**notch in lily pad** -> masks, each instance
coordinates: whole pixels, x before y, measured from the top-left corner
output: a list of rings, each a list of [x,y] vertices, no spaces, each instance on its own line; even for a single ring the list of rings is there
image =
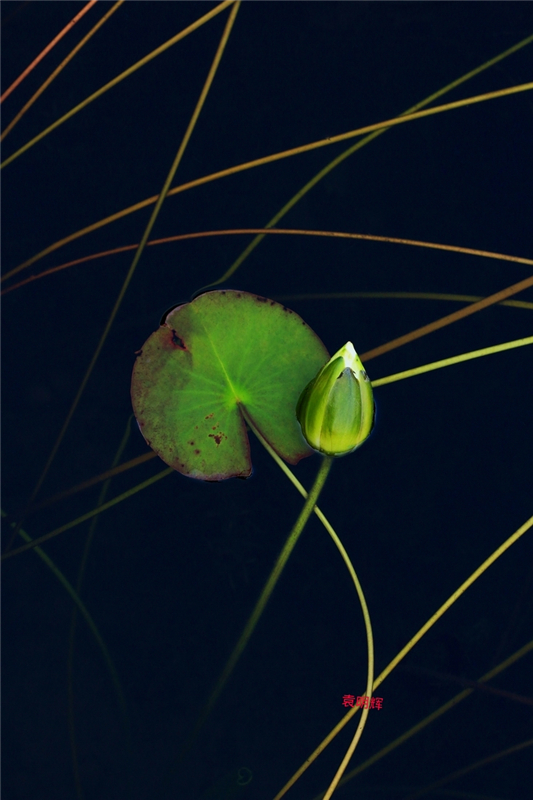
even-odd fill
[[[319,338],[297,313],[274,301],[248,292],[221,290],[206,293],[170,311],[160,328],[148,338],[138,356],[133,369],[131,393],[134,412],[140,429],[149,446],[170,466],[187,476],[207,481],[219,481],[232,477],[247,478],[252,472],[247,426],[248,419],[280,457],[292,465],[314,452],[304,439],[296,415],[296,406],[301,393],[329,358],[328,352]]]

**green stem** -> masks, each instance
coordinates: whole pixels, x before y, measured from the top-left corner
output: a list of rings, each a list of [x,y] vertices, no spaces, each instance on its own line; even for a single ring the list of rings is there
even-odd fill
[[[364,619],[367,642],[367,678],[365,695],[371,698],[374,684],[374,653],[373,636],[370,617],[365,597],[359,580],[347,552],[335,531],[320,509],[315,505],[314,511],[333,540],[350,574],[358,595]],[[367,721],[369,711],[367,707],[363,712],[358,726],[351,743],[339,768],[325,795],[322,796],[324,800],[330,798],[337,786],[349,762],[360,739]],[[252,429],[265,448],[304,498],[308,497],[307,493],[295,476],[251,422],[247,420]],[[322,749],[322,744],[295,774],[290,779],[273,800],[280,800],[312,762],[320,753]]]
[[[215,687],[178,759],[179,761],[187,751],[210,713],[220,694],[244,650],[259,620],[293,550],[314,508],[330,470],[333,459],[329,457],[324,457],[313,486],[305,502],[301,512],[287,539],[270,575],[236,645],[233,650]]]
[[[34,551],[43,561],[68,593],[75,604],[79,612],[87,623],[101,651],[108,668],[110,675],[115,687],[117,694],[123,717],[125,729],[129,738],[129,727],[126,702],[118,676],[118,675],[106,645],[93,619],[73,586],[49,557],[40,547],[35,547]],[[20,528],[17,534],[26,541],[30,543],[34,542],[24,529]],[[7,513],[2,509],[0,513],[2,517],[7,516]],[[13,528],[17,523],[10,523]]]

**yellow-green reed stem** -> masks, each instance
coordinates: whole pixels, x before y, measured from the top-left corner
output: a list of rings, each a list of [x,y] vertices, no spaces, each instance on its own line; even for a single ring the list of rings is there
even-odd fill
[[[1,142],[14,127],[39,97],[82,48],[122,4],[125,0],[118,0],[107,12],[93,27],[72,50],[69,54],[43,83],[2,132],[0,139]]]
[[[392,383],[404,379],[476,358],[501,352],[519,347],[533,344],[533,335],[522,339],[506,342],[499,345],[495,345],[434,362],[372,381],[373,388]]]
[[[79,492],[87,489],[101,482],[109,480],[119,474],[142,464],[148,461],[158,457],[156,451],[150,451],[120,464],[72,487],[57,493],[49,497],[32,507],[26,509],[24,513],[28,516],[35,513]]]
[[[415,645],[459,598],[492,564],[533,526],[533,515],[491,554],[461,585],[425,624],[383,671],[375,681],[374,687],[377,688]]]
[[[305,301],[335,299],[404,299],[427,300],[473,303],[482,300],[482,296],[445,293],[427,292],[405,292],[401,291],[395,292],[369,291],[367,292],[333,292],[277,295],[273,295],[271,299],[284,304],[290,301]],[[533,310],[533,302],[511,300],[502,300],[497,305]]]
[[[100,96],[176,43],[197,29],[232,4],[235,0],[225,0],[186,28],[127,69],[84,100],[28,142],[3,162],[0,166],[2,168],[14,160],[44,137]]]
[[[350,780],[371,766],[424,729],[472,694],[476,689],[467,688],[456,695],[425,718],[384,747],[345,776],[340,785],[344,785]],[[502,662],[478,679],[477,684],[484,684],[491,680],[533,650],[533,639]],[[313,800],[321,800],[322,794],[316,796]]]
[[[322,179],[347,158],[370,142],[390,129],[389,127],[380,127],[355,144],[349,147],[330,162],[321,170],[290,199],[264,227],[271,228],[281,219]],[[457,79],[399,114],[399,117],[411,115],[428,105],[439,97],[445,94],[524,47],[533,42],[533,35],[530,35],[507,50]],[[225,281],[233,274],[264,238],[264,234],[257,235],[224,274],[221,278],[208,285],[213,286]]]
[[[315,504],[314,511],[332,538],[346,565],[356,589],[359,599],[364,619],[367,642],[367,681],[364,695],[371,698],[374,678],[374,653],[373,636],[370,617],[365,597],[360,582],[349,557],[336,532],[319,508]],[[337,786],[349,762],[362,735],[368,717],[369,707],[363,710],[362,716],[351,743],[339,768],[328,790],[327,798],[330,797]],[[307,492],[292,472],[255,427],[251,421],[247,419],[248,423],[257,437],[282,470],[304,498],[308,497]],[[292,783],[283,788],[283,794]]]
[[[381,131],[398,124],[480,102],[533,89],[533,82],[473,97],[427,110],[387,120],[333,137],[329,137],[303,146],[280,152],[213,173],[175,187],[168,192],[169,197],[218,179],[309,151],[360,135],[370,131]],[[3,275],[0,280],[5,281],[66,244],[134,212],[155,203],[158,196],[152,196],[82,229],[54,243]],[[206,285],[204,289],[218,284],[226,280],[237,268],[242,261],[234,263],[222,277]]]
[[[422,627],[380,674],[374,682],[373,689],[378,688],[394,669],[430,629],[473,583],[510,547],[533,526],[533,515],[504,542],[496,549],[448,599]],[[279,800],[307,769],[360,709],[353,707],[342,719],[306,760],[274,800]]]
[[[66,531],[71,529],[100,513],[112,507],[170,474],[176,472],[172,467],[168,467],[154,476],[124,492],[111,500],[42,536],[30,541],[18,548],[12,550],[2,555],[2,561],[31,549]]]
[[[220,694],[243,652],[266,606],[288,560],[314,508],[332,465],[332,458],[324,457],[322,461],[312,489],[309,493],[298,518],[289,535],[255,606],[219,678],[211,695],[202,710],[199,718],[192,732],[177,759],[179,761],[189,749],[196,736],[208,717]]]
[[[364,353],[360,357],[365,362],[375,357],[391,351],[426,335],[465,318],[520,292],[533,285],[533,275],[465,307],[457,311],[433,321],[404,335],[388,341],[384,344]]]
[[[372,381],[374,388],[430,371],[479,357],[527,345],[533,344],[533,337],[527,337],[455,356]],[[158,480],[174,472],[173,468],[169,467],[156,475],[135,486],[113,499],[60,527],[14,550],[9,551],[2,555],[2,561],[8,558],[26,551],[78,525],[146,488]],[[282,461],[277,456],[262,440],[264,445],[300,492],[305,497],[305,490]],[[117,469],[117,472],[153,457],[152,453],[133,460]],[[77,488],[84,488],[110,476],[107,472],[102,475],[82,484]],[[319,508],[314,511],[325,526],[329,524]]]
[[[63,425],[43,470],[32,493],[29,504],[32,504],[46,476],[63,438],[100,354],[133,276],[157,217],[168,192],[204,104],[218,68],[238,10],[241,2],[236,2],[230,12],[225,28],[199,99],[172,165],[167,176],[141,240],[104,330]]]
[[[0,97],[0,105],[4,102],[14,90],[18,88],[25,79],[37,66],[54,48],[61,40],[97,2],[97,0],[88,0],[83,7],[70,21],[49,43],[18,76],[2,94]]]

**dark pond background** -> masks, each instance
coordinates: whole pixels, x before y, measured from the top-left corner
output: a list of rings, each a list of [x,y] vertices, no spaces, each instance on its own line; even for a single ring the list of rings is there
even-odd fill
[[[229,797],[217,782],[241,766],[253,771],[248,800],[270,800],[342,716],[342,695],[364,692],[366,657],[363,623],[353,587],[332,543],[317,521],[312,519],[230,683],[189,754],[170,772],[301,508],[301,499],[258,443],[251,442],[255,474],[248,480],[204,485],[175,473],[99,516],[80,593],[108,647],[124,688],[132,734],[129,752],[117,697],[101,654],[84,620],[78,619],[73,664],[74,726],[82,796],[76,788],[69,731],[67,663],[72,602],[50,569],[32,551],[5,562],[3,573],[3,797],[8,800]],[[528,347],[379,388],[377,430],[359,452],[336,463],[319,503],[348,548],[367,596],[374,627],[377,674],[472,571],[531,515],[533,361]],[[244,3],[241,7],[217,76],[174,182],[180,184],[239,163],[392,117],[533,33],[531,3]],[[287,215],[279,227],[357,232],[441,242],[528,257],[533,255],[531,139],[533,96],[528,92],[417,121],[389,131],[344,162]],[[202,87],[227,18],[226,10],[67,122],[3,170],[3,271],[7,271],[64,236],[160,191]],[[531,266],[395,245],[272,235],[262,243],[227,286],[280,299],[303,316],[332,352],[350,338],[360,353],[457,309],[462,302],[397,299],[290,299],[295,294],[330,292],[429,292],[485,296],[528,276]],[[16,517],[32,493],[99,340],[133,256],[128,252],[74,267],[5,295],[3,306],[3,509]],[[383,710],[373,712],[352,763],[356,766],[461,691],[457,678],[476,679],[528,642],[533,631],[531,532],[506,553],[443,618],[380,688]],[[39,497],[44,499],[110,468],[131,414],[129,383],[135,354],[168,308],[222,275],[251,239],[241,235],[150,247],[144,255]],[[532,705],[479,691],[340,790],[338,798],[397,798],[532,737]],[[126,2],[83,49],[4,141],[5,158],[92,92],[215,6],[210,3]],[[203,230],[262,226],[322,167],[348,146],[341,143],[169,197],[153,231],[153,238]],[[497,306],[368,363],[373,379],[431,361],[532,334],[532,308]],[[79,2],[4,3],[2,7],[3,88],[7,87],[81,7]],[[523,800],[531,796],[531,748],[463,776],[445,787],[461,796]],[[147,208],[67,245],[34,265],[34,273],[83,256],[140,241],[151,210]],[[4,126],[111,4],[99,3],[4,103]],[[444,103],[532,80],[531,44],[445,96]],[[95,507],[100,485],[26,518],[24,528],[34,539]],[[328,786],[354,731],[350,724],[288,795],[311,799]],[[75,584],[90,526],[85,522],[42,547],[68,579]],[[491,686],[533,698],[530,654],[492,681]],[[164,468],[157,458],[113,480],[107,497],[114,497]],[[122,462],[148,451],[133,424]],[[309,488],[319,463],[313,456],[294,470]],[[516,299],[533,302],[531,289]]]

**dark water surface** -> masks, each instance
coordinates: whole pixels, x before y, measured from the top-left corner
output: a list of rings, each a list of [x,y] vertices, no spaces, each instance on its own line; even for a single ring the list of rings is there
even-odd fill
[[[98,516],[80,594],[112,656],[126,699],[132,737],[129,751],[117,697],[99,648],[83,619],[78,618],[73,659],[74,732],[82,796],[76,788],[69,726],[68,659],[72,601],[53,573],[33,551],[5,562],[3,572],[3,795],[6,800],[179,798],[197,800],[233,769],[247,766],[254,776],[243,797],[270,800],[342,716],[342,695],[363,693],[366,677],[366,649],[361,611],[345,567],[319,521],[311,520],[247,649],[197,742],[169,778],[169,771],[222,670],[303,502],[259,444],[254,441],[252,478],[207,485],[175,473]],[[475,568],[531,515],[533,363],[529,346],[377,388],[377,428],[362,450],[337,462],[319,502],[349,551],[366,593],[374,629],[377,674]],[[531,3],[428,3],[244,2],[213,85],[174,181],[174,186],[246,161],[391,118],[533,33]],[[355,232],[452,244],[532,258],[532,98],[527,92],[398,126],[353,155],[314,188],[277,227]],[[187,126],[228,17],[225,11],[86,108],[3,170],[3,273],[65,236],[160,191]],[[291,295],[326,292],[430,292],[483,297],[529,276],[531,266],[374,242],[273,236],[265,239],[226,286],[283,299],[309,323],[332,353],[349,339],[361,353],[462,307],[459,301],[403,299],[290,299]],[[64,422],[132,261],[131,251],[74,267],[6,294],[3,305],[3,509],[12,516],[24,509]],[[129,386],[135,354],[169,308],[224,274],[252,237],[207,238],[147,248],[38,498],[42,500],[110,468],[131,413]],[[476,680],[531,639],[532,534],[526,534],[453,607],[378,690],[384,708],[372,711],[352,766],[363,761],[462,690],[456,679]],[[340,790],[338,798],[396,798],[532,737],[532,706],[479,691]],[[4,141],[4,158],[120,72],[216,6],[210,3],[126,2],[80,52]],[[233,176],[167,199],[151,238],[196,231],[263,226],[313,175],[349,145],[341,143]],[[457,354],[531,335],[532,309],[496,306],[367,363],[372,379]],[[2,3],[4,90],[82,6],[78,2]],[[531,748],[454,780],[448,788],[471,796],[525,800],[531,796]],[[107,249],[139,242],[149,217],[150,207],[74,241],[43,259],[20,277]],[[445,103],[532,80],[533,64],[531,44],[437,101]],[[53,69],[111,5],[99,3],[4,103],[4,127]],[[34,539],[96,507],[100,485],[26,518],[23,529]],[[287,796],[311,799],[328,786],[355,729],[352,722]],[[48,542],[42,549],[75,585],[90,527],[87,522]],[[493,687],[533,697],[530,655],[490,682]],[[164,465],[157,458],[112,480],[108,500],[162,470]],[[134,423],[121,462],[148,452]],[[310,487],[318,466],[318,455],[294,468],[303,485]],[[516,299],[533,302],[531,289]]]

